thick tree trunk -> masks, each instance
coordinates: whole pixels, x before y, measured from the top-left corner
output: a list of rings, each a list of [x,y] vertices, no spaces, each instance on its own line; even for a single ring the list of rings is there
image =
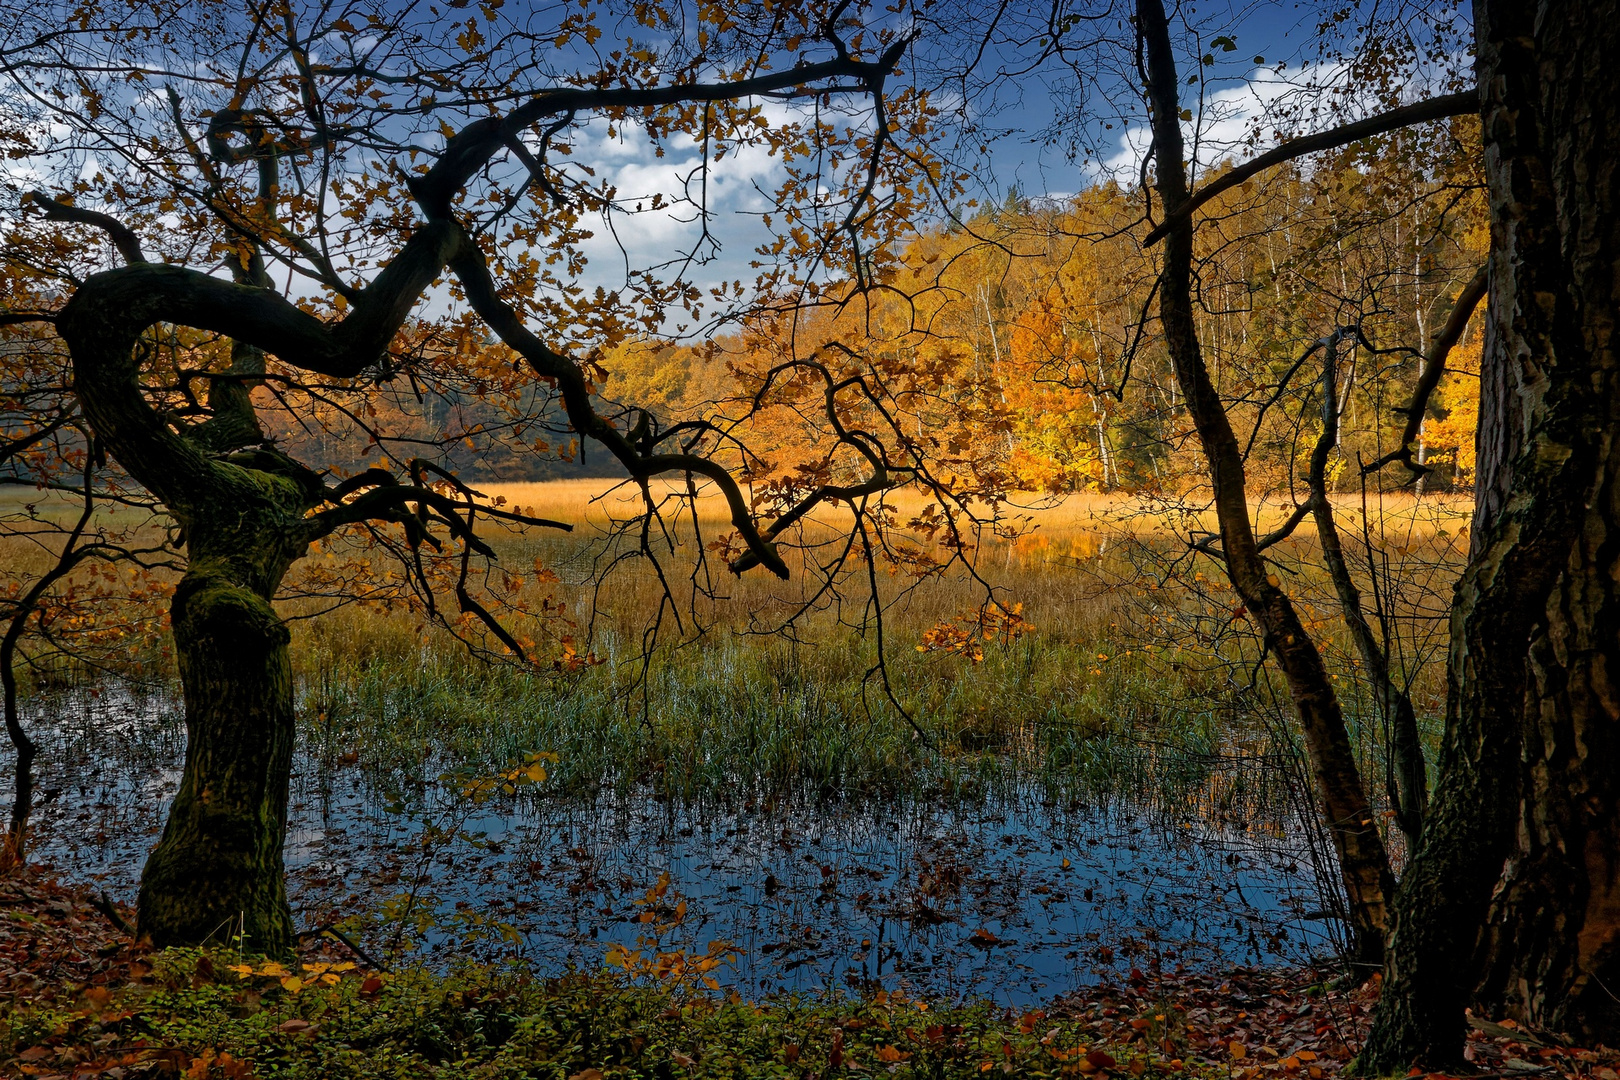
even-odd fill
[[[1242,452],[1201,354],[1191,300],[1192,223],[1182,211],[1189,200],[1179,122],[1178,80],[1162,0],[1138,0],[1138,16],[1147,58],[1157,184],[1168,225],[1160,285],[1160,313],[1167,347],[1209,465],[1223,554],[1231,582],[1265,632],[1266,645],[1283,671],[1302,726],[1314,782],[1336,851],[1349,904],[1352,962],[1373,966],[1381,964],[1386,927],[1386,899],[1394,889],[1388,857],[1366,797],[1340,707],[1320,655],[1290,600],[1264,562],[1249,515]]]
[[[1530,706],[1524,732],[1521,812],[1516,850],[1510,857],[1492,907],[1483,950],[1484,976],[1476,996],[1482,1005],[1538,1029],[1570,1034],[1584,1045],[1620,1042],[1620,893],[1620,658],[1620,584],[1614,575],[1620,531],[1620,447],[1614,447],[1605,465],[1602,492],[1589,512],[1585,530],[1548,605],[1546,628],[1530,650]]]
[[[1517,145],[1519,163],[1501,155],[1492,186],[1519,199],[1530,178],[1545,184],[1549,197],[1531,205],[1552,217],[1540,225],[1545,238],[1518,287],[1554,319],[1547,335],[1557,367],[1579,365],[1570,374],[1589,418],[1576,454],[1590,457],[1594,466],[1569,554],[1543,608],[1529,655],[1518,781],[1522,792],[1513,847],[1495,894],[1481,951],[1482,979],[1474,994],[1478,1005],[1586,1042],[1620,1042],[1620,549],[1620,360],[1613,335],[1620,318],[1620,147],[1620,31],[1612,4],[1544,4],[1534,13],[1494,0],[1486,5],[1491,49],[1481,54],[1511,72],[1497,81],[1530,97],[1519,109],[1533,117],[1534,142]]]
[[[145,328],[163,319],[174,297],[160,285],[171,278],[207,291],[220,285],[175,268],[148,264],[100,274],[80,288],[58,316],[57,327],[72,352],[78,394],[97,437],[136,479],[162,500],[185,529],[188,567],[172,601],[171,613],[186,707],[188,743],[183,776],[162,838],[145,866],[138,902],[138,928],[158,945],[224,944],[240,934],[247,950],[274,955],[289,954],[295,941],[282,878],[286,804],[295,726],[286,629],[269,603],[287,570],[320,532],[308,513],[325,499],[320,477],[266,446],[227,453],[259,435],[249,396],[240,385],[263,371],[257,349],[233,347],[233,383],[216,379],[212,417],[202,425],[182,426],[152,409],[142,393],[134,345]],[[233,313],[243,316],[268,293],[243,289],[229,294]]]
[[[1606,679],[1607,657],[1615,653],[1612,435],[1616,421],[1616,260],[1620,258],[1620,68],[1620,25],[1610,4],[1476,0],[1475,21],[1492,223],[1490,302],[1482,370],[1476,512],[1470,558],[1453,606],[1448,720],[1435,795],[1421,844],[1397,897],[1390,963],[1373,1031],[1357,1067],[1364,1072],[1404,1072],[1412,1062],[1442,1068],[1460,1059],[1466,1007],[1480,985],[1480,934],[1500,882],[1505,887],[1485,944],[1485,1005],[1511,1005],[1537,1022],[1591,1023],[1594,983],[1613,961],[1614,845],[1613,757],[1604,762],[1619,705]]]
[[[284,956],[295,940],[283,882],[283,855],[288,785],[294,741],[294,720],[287,631],[264,598],[245,588],[189,573],[175,596],[173,626],[185,698],[188,741],[184,771],[162,838],[145,865],[138,900],[139,930],[157,945],[227,943],[241,933],[248,951]]]
[[[145,864],[138,902],[139,930],[159,945],[229,942],[240,933],[248,951],[280,956],[292,951],[294,934],[283,881],[283,847],[295,724],[287,630],[269,602],[294,552],[280,550],[286,522],[265,522],[266,515],[231,506],[227,528],[211,529],[206,521],[193,525],[189,548],[190,565],[172,600],[172,622],[184,694],[188,740],[184,771],[162,838]]]

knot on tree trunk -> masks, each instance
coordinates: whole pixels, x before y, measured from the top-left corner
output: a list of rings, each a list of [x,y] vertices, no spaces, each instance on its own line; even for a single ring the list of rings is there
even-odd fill
[[[251,589],[214,575],[188,574],[177,587],[172,603],[172,619],[176,636],[188,641],[210,639],[216,648],[259,652],[268,648],[284,647],[290,640],[290,633],[267,600]]]

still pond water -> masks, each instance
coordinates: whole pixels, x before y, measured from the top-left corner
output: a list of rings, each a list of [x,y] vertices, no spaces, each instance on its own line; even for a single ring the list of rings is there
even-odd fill
[[[520,956],[542,970],[599,967],[610,948],[704,951],[715,940],[735,947],[734,961],[716,973],[744,994],[883,988],[1022,1006],[1133,969],[1296,964],[1331,947],[1308,851],[1297,834],[1248,831],[1112,807],[1054,806],[1034,791],[975,803],[902,802],[788,808],[685,808],[642,794],[475,806],[446,786],[428,785],[407,801],[378,794],[358,767],[325,769],[301,753],[296,765],[286,853],[290,895],[300,927],[317,928],[345,915],[367,916],[358,933],[374,954],[412,948],[429,960]],[[42,747],[34,857],[63,875],[130,901],[178,779],[185,741],[173,706],[160,700],[105,693],[61,698],[32,722]]]

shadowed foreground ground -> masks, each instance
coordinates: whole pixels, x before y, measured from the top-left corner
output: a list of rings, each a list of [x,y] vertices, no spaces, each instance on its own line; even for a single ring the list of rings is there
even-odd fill
[[[133,916],[30,871],[0,879],[0,1069],[8,1076],[59,1078],[537,1076],[597,1080],[613,1077],[829,1076],[1195,1076],[1250,1080],[1265,1076],[1318,1080],[1338,1074],[1365,1035],[1377,982],[1342,991],[1323,984],[1321,972],[1237,970],[1218,975],[1134,968],[1122,982],[1090,988],[1028,1011],[938,1005],[897,995],[771,998],[756,1005],[704,989],[702,960],[689,956],[633,977],[618,969],[539,980],[518,969],[470,968],[441,976],[421,971],[379,972],[332,941],[307,941],[299,963],[278,967],[227,951],[149,953],[116,924]],[[1478,1019],[1467,1050],[1480,1075],[1616,1080],[1620,1054],[1565,1047]]]

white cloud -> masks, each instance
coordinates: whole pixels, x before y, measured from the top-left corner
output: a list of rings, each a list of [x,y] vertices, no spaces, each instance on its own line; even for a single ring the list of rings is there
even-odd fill
[[[1271,112],[1282,98],[1298,89],[1297,84],[1266,68],[1256,68],[1242,83],[1215,91],[1206,98],[1190,120],[1183,123],[1183,135],[1188,152],[1197,156],[1191,163],[1195,174],[1229,159],[1242,159],[1250,156],[1248,139],[1258,119]],[[1151,141],[1151,133],[1146,122],[1128,126],[1121,135],[1117,151],[1098,166],[1098,175],[1127,181],[1135,179]]]
[[[665,157],[659,158],[643,127],[620,123],[610,139],[604,119],[589,120],[573,140],[574,154],[553,160],[586,164],[596,171],[596,180],[616,188],[616,208],[610,223],[604,219],[583,247],[589,262],[583,285],[613,289],[624,285],[626,263],[633,270],[681,261],[694,251],[697,259],[683,272],[702,291],[732,280],[752,281],[756,247],[771,239],[760,216],[777,212],[773,194],[787,176],[780,159],[764,146],[728,144],[724,158],[710,164],[705,191],[700,140],[683,135],[664,142]],[[789,107],[773,101],[762,106],[771,125],[785,124],[796,118]],[[701,211],[707,206],[707,240]]]

